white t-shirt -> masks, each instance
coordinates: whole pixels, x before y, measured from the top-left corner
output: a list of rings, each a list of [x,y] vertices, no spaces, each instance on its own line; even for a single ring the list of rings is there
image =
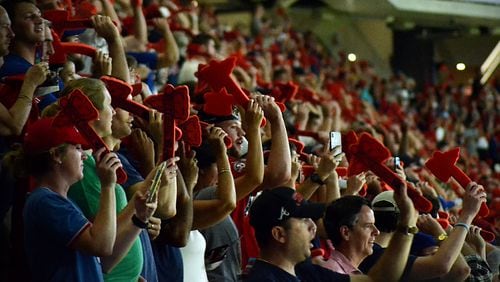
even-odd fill
[[[183,261],[184,277],[184,282],[207,282],[208,280],[205,265],[204,257],[205,253],[206,243],[204,238],[201,233],[197,230],[190,231],[188,242],[186,246],[181,248],[180,249],[182,256]]]
[[[189,82],[198,82],[198,78],[194,75],[198,70],[198,65],[204,63],[204,62],[195,58],[193,58],[185,61],[182,65],[179,71],[178,78],[178,84],[183,84]]]

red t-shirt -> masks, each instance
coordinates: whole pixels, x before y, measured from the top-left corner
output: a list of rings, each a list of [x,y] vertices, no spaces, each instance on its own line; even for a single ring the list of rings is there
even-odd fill
[[[240,237],[242,260],[242,269],[246,269],[245,268],[248,262],[249,258],[257,258],[259,255],[259,248],[255,238],[253,227],[250,224],[250,220],[248,212],[250,205],[253,200],[254,196],[250,195],[238,201],[236,208],[232,213],[231,216],[238,230]],[[234,178],[236,178],[244,174],[246,160],[243,159],[239,160],[230,158],[231,167]]]

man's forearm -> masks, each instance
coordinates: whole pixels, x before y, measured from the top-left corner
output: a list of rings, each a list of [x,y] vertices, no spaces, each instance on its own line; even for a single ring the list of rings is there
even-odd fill
[[[291,176],[291,158],[288,137],[282,116],[281,115],[269,121],[271,124],[272,144],[267,167],[265,171],[263,185],[265,189],[277,187],[277,186],[281,185],[289,180]]]

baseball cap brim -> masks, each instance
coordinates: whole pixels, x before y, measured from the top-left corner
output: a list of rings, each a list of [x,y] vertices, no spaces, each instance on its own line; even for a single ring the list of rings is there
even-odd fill
[[[304,202],[300,207],[296,208],[296,209],[291,215],[290,213],[290,217],[301,218],[310,218],[314,220],[316,220],[322,217],[325,211],[326,206],[324,204],[316,203],[310,203]]]

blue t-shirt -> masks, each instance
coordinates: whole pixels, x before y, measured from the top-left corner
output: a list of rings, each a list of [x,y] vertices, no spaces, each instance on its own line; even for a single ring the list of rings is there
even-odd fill
[[[143,230],[138,237],[140,238],[143,252],[143,267],[141,272],[141,276],[149,282],[157,282],[158,280],[157,271],[154,257],[151,242],[147,231]],[[116,153],[121,162],[123,167],[127,174],[127,179],[126,183],[122,185],[125,191],[131,186],[135,184],[144,180],[140,173],[133,166],[122,152],[120,151]]]
[[[21,74],[25,74],[32,65],[31,63],[26,60],[22,57],[16,54],[11,53],[5,56],[4,57],[4,63],[0,68],[0,78],[2,78],[8,76],[16,75]]]
[[[116,153],[122,164],[123,169],[124,169],[127,174],[127,181],[121,186],[123,187],[126,192],[130,186],[132,186],[137,183],[145,180],[142,176],[136,169],[127,156],[127,152],[126,150],[122,148],[117,152]]]
[[[148,248],[143,240],[143,236],[141,236],[141,241],[143,246],[144,256],[144,265],[141,275],[149,281],[148,277],[152,277],[150,273],[154,273],[157,281],[162,281],[183,282],[183,263],[181,254],[179,248],[174,247],[166,244],[162,245],[154,242],[151,244],[148,237]],[[134,167],[130,161],[126,156],[127,153],[126,148],[122,147],[117,154],[121,162],[123,167],[127,173],[128,178],[123,187],[125,189],[138,182],[143,181],[143,177],[141,175]],[[151,259],[149,252],[151,249],[153,256]]]
[[[47,188],[39,188],[30,194],[24,207],[25,245],[28,260],[32,273],[33,281],[103,281],[102,270],[97,258],[68,247],[72,242],[90,223],[79,208],[70,200]]]
[[[179,248],[171,246],[167,244],[160,244],[156,242],[153,242],[153,250],[157,269],[158,277],[159,281],[180,282],[184,282],[183,269],[183,262],[181,253]]]
[[[4,64],[0,68],[0,78],[13,75],[26,74],[27,72],[33,65],[22,57],[16,54],[11,53],[4,57]],[[43,110],[47,106],[57,101],[57,96],[53,93],[42,96],[38,105],[38,109]]]

